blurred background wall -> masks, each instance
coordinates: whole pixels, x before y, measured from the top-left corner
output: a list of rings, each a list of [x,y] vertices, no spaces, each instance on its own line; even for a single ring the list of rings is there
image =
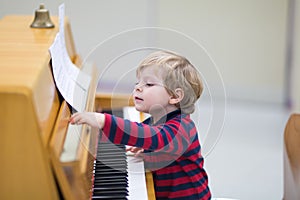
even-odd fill
[[[92,0],[84,1],[69,0],[63,1],[50,1],[42,2],[34,0],[22,1],[16,1],[0,0],[0,17],[10,14],[32,15],[40,3],[44,3],[51,15],[57,15],[58,7],[61,3],[65,2],[66,14],[70,19],[77,51],[83,58],[87,58],[101,65],[101,55],[94,56],[90,55],[91,51],[102,42],[117,34],[137,28],[146,27],[158,27],[170,29],[193,39],[208,52],[218,69],[226,90],[227,98],[241,100],[282,104],[290,101],[291,91],[286,87],[291,86],[291,76],[290,72],[298,63],[291,63],[287,67],[287,52],[292,53],[290,48],[299,49],[299,42],[295,46],[288,45],[288,36],[293,35],[292,42],[299,40],[296,33],[292,34],[289,32],[297,30],[291,27],[290,21],[296,24],[294,19],[289,19],[289,0],[254,0],[250,1],[233,0],[219,1],[215,0],[207,1],[198,0],[186,1],[174,1],[168,0],[162,1],[154,0],[150,1],[144,0],[120,1],[121,0],[101,1]],[[123,61],[121,67],[114,67],[114,73],[107,73],[103,81],[115,80],[119,75],[117,69],[122,69],[120,73],[130,71],[132,66],[137,64],[140,60],[136,59],[136,63],[132,63]],[[214,81],[219,78],[214,74],[207,73],[205,78],[209,81],[212,90],[213,86],[219,84]],[[193,53],[199,53],[199,49],[183,49],[179,52],[188,57]],[[153,37],[147,37],[148,43],[155,43],[157,38]],[[174,41],[178,47],[186,41]],[[111,48],[118,47],[114,43]],[[115,51],[112,48],[106,51]],[[291,16],[295,18],[300,16]]]

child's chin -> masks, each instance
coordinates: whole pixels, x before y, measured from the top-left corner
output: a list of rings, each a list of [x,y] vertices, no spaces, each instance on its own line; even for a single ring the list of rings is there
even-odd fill
[[[144,108],[142,107],[144,106],[136,105],[135,104],[135,109],[140,112],[146,112]]]

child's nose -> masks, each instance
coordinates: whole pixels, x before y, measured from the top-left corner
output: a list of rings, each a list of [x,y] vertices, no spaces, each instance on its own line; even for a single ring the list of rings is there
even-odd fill
[[[134,90],[140,92],[142,91],[142,87],[135,87]]]
[[[141,84],[136,84],[134,88],[135,91],[142,91],[143,85]]]

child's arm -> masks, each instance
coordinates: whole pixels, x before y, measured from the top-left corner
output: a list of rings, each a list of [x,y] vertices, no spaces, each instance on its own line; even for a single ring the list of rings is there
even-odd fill
[[[69,120],[70,123],[73,124],[78,124],[76,125],[83,124],[87,124],[93,127],[97,128],[102,129],[105,123],[105,119],[104,114],[100,113],[92,112],[85,112],[81,113],[77,113],[73,114]]]
[[[172,120],[172,123],[168,123],[160,126],[151,126],[141,123],[132,122],[107,114],[98,113],[92,112],[85,112],[83,113],[77,113],[73,114],[69,120],[71,124],[86,124],[103,130],[103,134],[106,138],[114,143],[118,144],[122,144],[129,145],[153,151],[157,150],[166,152],[170,153],[174,155],[180,155],[187,149],[190,144],[190,138],[197,134],[196,129],[191,130],[190,136],[184,129],[189,125],[187,124],[181,124],[180,119]]]
[[[197,134],[196,128],[192,126],[189,120],[182,119],[181,117],[175,118],[166,122],[166,123],[161,125],[155,126],[148,125],[143,123],[132,122],[109,114],[104,114],[105,118],[105,124],[102,129],[103,136],[109,140],[116,144],[124,144],[132,146],[141,148],[145,150],[154,151],[162,151],[174,155],[182,155],[190,145],[192,140]]]

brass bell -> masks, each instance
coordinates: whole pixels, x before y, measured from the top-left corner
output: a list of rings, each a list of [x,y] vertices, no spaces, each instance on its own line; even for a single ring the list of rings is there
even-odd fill
[[[50,15],[48,10],[46,9],[45,8],[44,4],[40,4],[40,8],[35,11],[35,16],[34,20],[31,25],[30,27],[33,28],[54,28],[54,25],[50,18]]]

